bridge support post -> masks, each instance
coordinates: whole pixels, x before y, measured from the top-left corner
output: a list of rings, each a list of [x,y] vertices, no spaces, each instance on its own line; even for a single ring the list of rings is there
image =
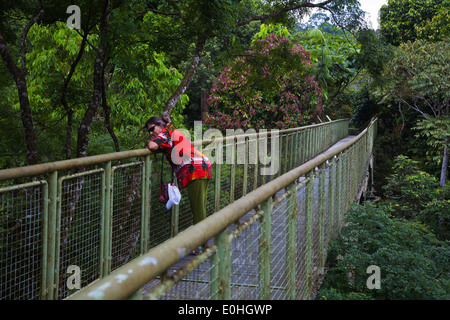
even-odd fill
[[[306,192],[305,215],[305,244],[306,254],[305,259],[306,289],[305,291],[307,295],[306,299],[311,299],[310,293],[312,292],[313,282],[313,261],[312,257],[313,253],[312,251],[313,229],[313,221],[314,199],[314,173],[312,170],[308,175],[308,181],[306,185]]]
[[[337,208],[335,204],[336,204],[336,183],[337,185],[336,179],[336,175],[337,159],[338,158],[334,157],[331,163],[329,177],[329,208],[330,220],[329,229],[328,231],[330,235],[330,240],[334,238],[336,234],[336,210]]]
[[[220,201],[221,181],[221,163],[216,163],[215,178],[215,212],[219,211],[220,209]]]
[[[46,250],[46,270],[47,272],[46,277],[45,290],[46,292],[45,297],[47,300],[51,300],[56,299],[55,296],[55,290],[56,286],[55,281],[56,255],[56,245],[57,209],[57,201],[58,197],[57,192],[58,176],[58,172],[57,171],[50,173],[48,181],[48,209],[47,216],[48,214],[46,242],[47,243]]]
[[[230,192],[230,204],[234,202],[235,198],[235,193],[236,165],[236,142],[234,138],[233,139],[226,148],[226,149],[228,153],[229,148],[231,148],[230,155],[229,155],[231,159],[231,171]]]
[[[243,185],[242,187],[243,191],[243,195],[244,197],[247,193],[248,176],[249,152],[249,145],[248,138],[245,138],[245,149],[244,160],[243,179]]]
[[[171,237],[173,237],[177,235],[179,230],[179,205],[173,205],[171,209]],[[178,186],[177,181],[174,181],[175,185]]]
[[[326,199],[325,198],[325,183],[326,163],[324,163],[320,166],[319,189],[319,244],[318,265],[319,273],[324,275],[325,255],[325,203]]]
[[[286,247],[286,282],[287,280],[286,289],[286,299],[295,300],[296,288],[296,273],[297,231],[297,207],[296,186],[294,182],[287,187],[290,193],[288,204],[287,216]]]
[[[104,202],[103,209],[104,207],[104,213],[102,216],[102,228],[101,251],[100,255],[101,263],[101,267],[100,276],[101,278],[109,274],[111,270],[111,256],[112,248],[111,250],[112,228],[112,188],[113,190],[112,181],[112,165],[111,161],[108,161],[105,166],[105,189],[104,193],[105,195],[103,200]]]
[[[342,153],[340,153],[337,159],[336,168],[336,232],[340,231],[341,220],[342,204],[341,200],[342,198],[342,185],[341,181],[342,177]]]
[[[231,300],[231,246],[226,228],[215,238],[215,244],[218,249],[218,257],[219,261],[218,266],[218,272],[213,270],[213,274],[218,274],[218,283],[213,284],[217,287],[216,293],[214,298],[221,300]],[[216,266],[216,263],[213,264]]]
[[[148,251],[148,242],[150,231],[149,229],[150,225],[150,214],[151,206],[150,208],[151,190],[151,166],[152,162],[150,159],[150,155],[145,156],[144,165],[144,169],[143,167],[144,172],[143,177],[144,177],[142,185],[142,211],[141,234],[141,253],[144,253]]]
[[[272,207],[270,202],[267,200],[262,203],[261,208],[264,214],[261,220],[260,226],[259,253],[258,257],[259,261],[259,287],[258,300],[270,300],[270,289],[271,245],[271,237],[272,215]]]

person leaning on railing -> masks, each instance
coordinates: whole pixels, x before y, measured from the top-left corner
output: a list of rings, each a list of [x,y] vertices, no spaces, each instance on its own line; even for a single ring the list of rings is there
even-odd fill
[[[162,151],[170,164],[177,179],[179,190],[187,188],[191,211],[193,215],[193,223],[195,224],[206,218],[206,211],[207,189],[209,181],[212,177],[211,164],[208,158],[196,149],[183,134],[172,125],[170,118],[153,116],[146,122],[144,127],[153,138],[147,143],[147,147],[154,152]],[[201,252],[203,248],[199,247],[194,253]]]

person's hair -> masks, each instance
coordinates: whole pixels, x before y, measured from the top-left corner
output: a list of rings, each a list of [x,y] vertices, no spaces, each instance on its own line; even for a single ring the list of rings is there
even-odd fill
[[[147,129],[149,125],[153,124],[161,126],[164,128],[167,126],[168,121],[167,120],[166,122],[167,118],[155,116],[154,116],[147,120],[147,121],[145,124],[144,128]]]

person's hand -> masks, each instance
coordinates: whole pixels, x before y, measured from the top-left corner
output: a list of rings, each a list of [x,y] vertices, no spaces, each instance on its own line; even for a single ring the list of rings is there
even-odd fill
[[[167,116],[163,116],[161,117],[162,119],[167,125],[168,127],[171,123],[171,119]]]

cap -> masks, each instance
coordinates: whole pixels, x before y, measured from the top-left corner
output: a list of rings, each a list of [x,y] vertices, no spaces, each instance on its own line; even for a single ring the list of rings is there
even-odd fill
[[[178,205],[179,204],[181,199],[181,195],[179,189],[172,183],[171,182],[168,186],[168,191],[169,199],[166,204],[167,211],[168,210],[174,205]]]

